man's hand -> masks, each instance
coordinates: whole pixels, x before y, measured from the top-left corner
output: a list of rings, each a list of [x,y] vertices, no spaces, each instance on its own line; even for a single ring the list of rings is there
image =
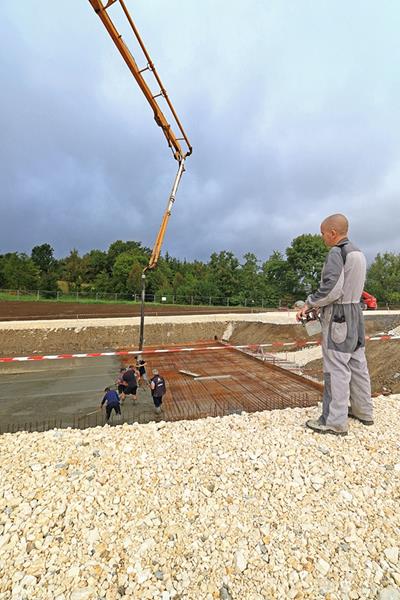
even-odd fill
[[[300,322],[303,318],[305,318],[307,313],[310,309],[310,308],[307,304],[303,304],[305,305],[296,313],[296,320]]]

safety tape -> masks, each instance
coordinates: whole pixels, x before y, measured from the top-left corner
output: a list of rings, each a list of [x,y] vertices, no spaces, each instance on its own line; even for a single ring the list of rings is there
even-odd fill
[[[227,344],[215,346],[188,347],[166,348],[159,349],[115,351],[109,352],[79,353],[68,353],[52,355],[33,355],[21,357],[0,357],[0,363],[20,362],[24,362],[46,360],[54,360],[80,358],[93,358],[117,356],[140,355],[148,355],[166,353],[199,352],[224,350],[227,349],[251,349],[255,350],[266,347],[270,347],[275,348],[293,346],[300,348],[312,346],[320,345],[320,341],[311,341],[303,339],[290,342],[277,341],[270,343],[238,345],[233,345]],[[383,341],[400,340],[400,335],[391,335],[385,334],[380,336],[366,337],[367,341]]]

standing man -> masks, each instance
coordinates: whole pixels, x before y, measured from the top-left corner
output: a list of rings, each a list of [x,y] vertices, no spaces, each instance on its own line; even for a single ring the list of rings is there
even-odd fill
[[[121,414],[120,403],[120,399],[118,394],[115,390],[111,390],[108,386],[105,389],[105,394],[102,401],[100,407],[101,405],[101,409],[105,403],[106,407],[106,422],[108,422],[112,411],[113,409],[119,419]]]
[[[133,402],[135,403],[137,399],[136,395],[137,391],[137,384],[136,373],[135,369],[133,365],[129,365],[128,369],[123,373],[122,378],[126,385],[125,389],[121,392],[121,402],[124,402],[126,395],[132,395]]]
[[[323,268],[319,289],[308,297],[304,306],[296,314],[298,321],[312,308],[319,309],[322,327],[322,343],[324,382],[324,389],[322,413],[318,420],[307,420],[306,426],[320,433],[329,433],[339,435],[347,435],[348,427],[348,416],[356,419],[365,425],[373,425],[373,409],[369,374],[365,354],[365,340],[364,321],[360,300],[364,287],[366,272],[366,260],[363,254],[348,238],[348,220],[343,214],[335,214],[326,218],[321,224],[321,234],[326,244],[330,249]]]
[[[145,360],[143,360],[142,356],[138,356],[140,357],[135,357],[136,361],[136,367],[139,373],[139,377],[138,384],[142,379],[147,387],[149,384],[146,369],[146,364]]]
[[[163,396],[166,391],[166,386],[164,378],[160,376],[157,369],[153,369],[153,376],[150,384],[151,392],[155,408],[155,412],[160,415],[162,408],[162,402]]]

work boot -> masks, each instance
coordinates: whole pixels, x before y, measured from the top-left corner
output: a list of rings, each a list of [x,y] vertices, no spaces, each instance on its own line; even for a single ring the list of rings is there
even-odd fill
[[[374,421],[371,419],[364,419],[357,416],[351,412],[351,408],[349,408],[348,415],[348,417],[357,420],[366,426],[370,426],[374,425]]]
[[[343,430],[327,425],[323,424],[322,419],[311,419],[305,422],[307,427],[318,433],[327,434],[339,435],[344,436],[348,434],[347,430]]]

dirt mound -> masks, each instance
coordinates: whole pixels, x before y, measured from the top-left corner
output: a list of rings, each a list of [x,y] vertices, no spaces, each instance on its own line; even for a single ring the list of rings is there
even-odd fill
[[[310,340],[318,339],[317,335],[309,339],[304,328],[301,324],[287,325],[256,322],[242,322],[235,324],[232,334],[228,341],[233,344],[258,344],[274,342],[282,342],[299,341],[306,338]]]
[[[400,393],[400,341],[377,341],[367,343],[366,350],[367,359],[371,378],[372,391],[374,394],[381,393],[384,387],[389,389],[394,393]],[[303,372],[317,378],[322,382],[322,360],[318,359],[309,363],[303,368]]]
[[[229,342],[233,344],[258,344],[276,342],[307,341],[319,340],[319,335],[309,337],[304,327],[300,324],[290,324],[286,325],[280,324],[273,324],[258,322],[238,322],[234,324],[232,335],[229,338]],[[369,318],[365,319],[365,327],[367,335],[372,335],[378,332],[385,331],[400,323],[400,316],[392,317],[389,325],[386,317]]]

